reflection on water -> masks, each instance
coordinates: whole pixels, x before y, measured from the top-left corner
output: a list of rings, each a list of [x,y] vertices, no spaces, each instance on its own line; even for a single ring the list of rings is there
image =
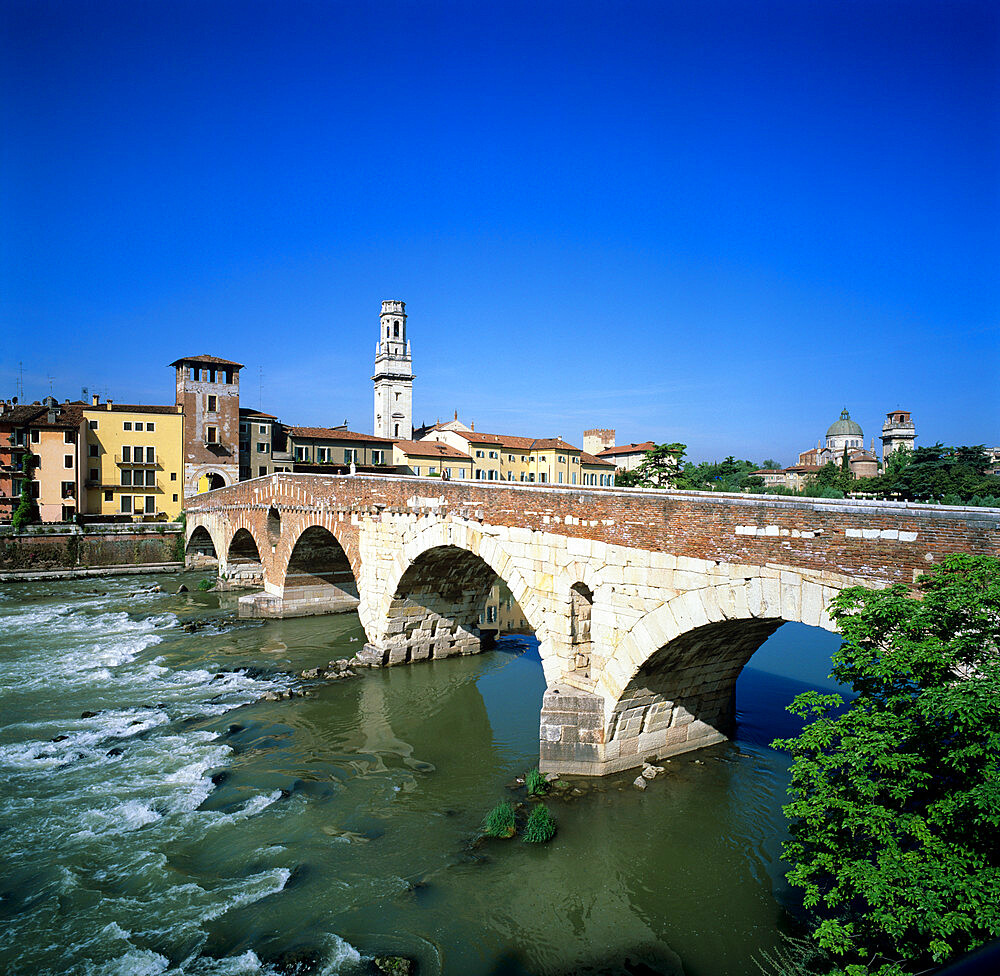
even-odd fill
[[[537,762],[538,717],[544,683],[533,641],[514,637],[489,654],[396,668],[330,684],[301,682],[297,672],[355,652],[363,636],[356,615],[233,624],[229,596],[193,592],[137,595],[134,580],[21,585],[0,592],[0,780],[6,785],[0,800],[0,970],[7,973],[277,973],[298,959],[313,973],[369,972],[371,954],[393,952],[417,957],[425,974],[618,972],[626,959],[646,961],[656,972],[719,976],[753,972],[752,955],[778,938],[786,892],[778,859],[787,762],[768,748],[771,738],[798,728],[782,707],[804,684],[823,682],[835,637],[787,624],[753,660],[786,677],[747,668],[739,683],[737,741],[673,760],[643,794],[631,788],[633,774],[580,785],[584,795],[550,801],[560,832],[550,846],[477,840],[483,813],[507,794],[504,784]],[[307,689],[307,697],[263,702],[265,690]],[[173,592],[180,578],[163,577],[164,588]]]

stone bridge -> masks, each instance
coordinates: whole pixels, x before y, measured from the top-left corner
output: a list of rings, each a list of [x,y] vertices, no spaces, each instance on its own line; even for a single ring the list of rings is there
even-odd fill
[[[787,620],[835,631],[827,612],[831,600],[844,586],[909,583],[952,551],[1000,555],[1000,510],[764,496],[463,482],[402,476],[276,474],[191,498],[187,508],[188,561],[217,562],[223,584],[263,588],[240,599],[240,614],[262,616],[316,614],[356,608],[368,639],[363,655],[373,664],[392,665],[479,651],[478,616],[497,576],[508,585],[539,641],[546,684],[540,723],[541,769],[599,775],[715,743],[732,731],[736,677],[758,647]]]

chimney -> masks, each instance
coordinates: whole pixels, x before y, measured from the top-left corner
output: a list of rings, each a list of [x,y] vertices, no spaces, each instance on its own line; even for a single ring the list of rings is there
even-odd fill
[[[470,425],[470,429],[473,433],[475,430],[475,426],[474,421],[471,421]]]
[[[113,402],[111,398],[108,398],[106,402],[106,409],[110,412],[113,408]]]
[[[99,394],[93,394],[91,398],[92,406],[97,406],[99,403]]]

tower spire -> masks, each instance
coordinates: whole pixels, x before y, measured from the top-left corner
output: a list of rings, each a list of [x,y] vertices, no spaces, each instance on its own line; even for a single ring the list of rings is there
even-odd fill
[[[411,348],[406,336],[407,320],[404,301],[386,300],[381,305],[379,339],[376,351],[374,376],[374,433],[379,436],[397,439],[408,439],[412,437],[412,386],[413,380]]]

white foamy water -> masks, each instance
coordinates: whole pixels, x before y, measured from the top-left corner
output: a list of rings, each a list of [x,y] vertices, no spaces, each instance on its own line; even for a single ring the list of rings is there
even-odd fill
[[[216,837],[262,815],[281,817],[281,790],[263,790],[226,812],[202,808],[215,788],[212,775],[232,763],[233,751],[216,732],[187,726],[258,700],[266,691],[287,688],[287,677],[261,678],[222,668],[170,666],[160,648],[180,635],[175,614],[159,611],[151,594],[131,595],[128,609],[106,609],[112,601],[103,597],[39,601],[22,608],[6,597],[0,601],[0,859],[0,970],[6,974],[55,974],[216,976],[273,973],[252,950],[216,959],[202,953],[209,924],[282,892],[291,874],[288,866],[264,867],[243,876],[240,863],[202,877],[187,869],[188,851],[211,831]],[[330,935],[331,974],[359,956],[350,946]]]

